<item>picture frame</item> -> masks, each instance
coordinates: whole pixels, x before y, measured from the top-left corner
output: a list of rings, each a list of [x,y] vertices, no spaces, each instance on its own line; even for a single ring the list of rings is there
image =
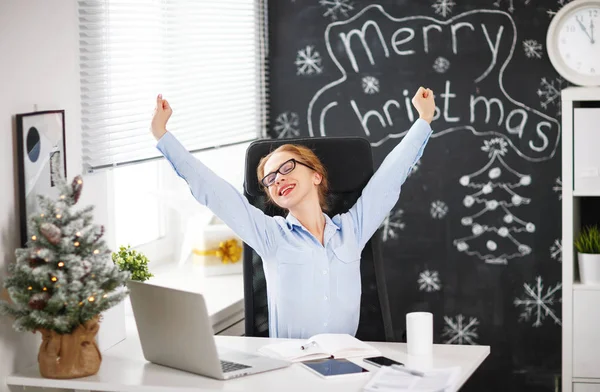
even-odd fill
[[[26,247],[28,240],[28,219],[31,215],[39,210],[37,195],[42,194],[49,197],[59,197],[52,173],[52,162],[59,162],[59,171],[66,179],[66,149],[65,126],[65,110],[52,110],[26,113],[16,115],[19,201],[21,247]]]

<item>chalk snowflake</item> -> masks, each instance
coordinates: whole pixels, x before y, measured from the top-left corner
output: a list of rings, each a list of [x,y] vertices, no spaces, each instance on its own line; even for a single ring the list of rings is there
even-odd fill
[[[448,211],[448,206],[442,201],[438,200],[433,202],[432,201],[430,211],[432,218],[437,219],[441,219],[445,217]]]
[[[562,78],[556,78],[553,80],[549,81],[545,78],[542,78],[537,93],[540,98],[540,103],[543,109],[547,109],[551,105],[555,106],[557,111],[557,115],[561,115],[561,90],[566,87],[565,82]]]
[[[531,39],[529,40],[524,40],[523,43],[523,49],[526,56],[526,57],[531,58],[542,58],[542,43],[541,45],[538,41]]]
[[[445,58],[440,56],[441,57],[437,57],[435,61],[434,60],[433,68],[435,72],[440,73],[444,73],[448,70],[450,66],[450,62],[449,60]]]
[[[554,192],[558,193],[558,196],[559,200],[562,200],[562,181],[560,177],[559,177],[555,179],[555,184],[552,189],[553,189]]]
[[[349,11],[355,10],[352,1],[348,0],[319,0],[320,5],[326,8],[326,12],[322,15],[325,17],[330,17],[332,21],[336,21],[342,16],[346,19],[349,15]]]
[[[547,13],[549,17],[553,17],[561,8],[572,0],[558,0],[557,3],[558,8],[556,10],[552,9],[548,9]]]
[[[403,210],[399,209],[394,212],[387,215],[382,224],[382,238],[384,242],[390,239],[396,238],[399,231],[404,229],[405,225],[402,220]]]
[[[482,151],[488,152],[488,157],[492,157],[496,155],[504,156],[507,151],[507,147],[508,143],[502,138],[495,138],[484,141],[484,145],[481,148]]]
[[[295,137],[299,136],[299,132],[298,128],[299,122],[299,117],[297,113],[293,112],[283,112],[276,118],[274,128],[277,134],[277,138]]]
[[[318,51],[315,50],[314,46],[309,45],[305,48],[298,51],[295,63],[297,67],[297,75],[302,75],[321,74],[323,71],[322,60],[321,56]]]
[[[562,284],[558,282],[555,286],[547,288],[545,294],[542,278],[538,275],[535,285],[531,286],[526,283],[523,284],[525,297],[521,299],[517,297],[514,301],[514,305],[518,307],[523,306],[523,311],[520,316],[520,320],[529,321],[533,318],[535,320],[532,325],[537,328],[542,325],[544,319],[550,317],[557,324],[562,325],[561,321],[556,315],[554,311],[551,307],[561,300],[559,296],[556,300],[555,295],[561,288]]]
[[[553,244],[551,245],[550,250],[551,258],[560,262],[562,262],[562,244],[560,239],[555,239]]]
[[[463,344],[467,343],[472,345],[476,344],[474,340],[478,338],[478,334],[475,327],[480,324],[476,317],[470,317],[468,323],[465,323],[465,317],[461,314],[460,314],[454,319],[444,315],[444,320],[445,324],[443,330],[442,335],[449,339],[444,342],[447,344]]]
[[[419,277],[417,282],[419,285],[419,290],[429,292],[439,291],[441,288],[441,283],[439,278],[439,274],[437,271],[433,271],[425,270],[419,274]]]
[[[509,0],[505,1],[508,3],[508,8],[509,12],[513,13],[515,9],[514,4],[514,0]],[[493,3],[496,7],[500,7],[502,2],[502,0],[497,0]],[[530,3],[532,1],[530,0],[524,0],[524,4],[526,5]]]
[[[421,160],[419,159],[411,168],[411,169],[408,174],[408,176],[410,176],[414,173],[417,172],[421,164]]]
[[[379,80],[376,78],[372,76],[366,76],[362,78],[362,87],[365,94],[374,94],[379,92],[380,87]]]
[[[451,0],[435,0],[434,5],[433,3],[432,8],[434,8],[435,13],[444,17],[445,17],[449,16],[452,12],[452,8],[455,6],[455,2]]]

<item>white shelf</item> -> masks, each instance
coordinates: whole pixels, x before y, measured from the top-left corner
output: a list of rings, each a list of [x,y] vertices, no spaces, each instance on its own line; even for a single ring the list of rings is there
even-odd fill
[[[578,197],[596,197],[600,196],[600,190],[596,190],[594,191],[573,191],[573,196]]]
[[[596,291],[600,291],[600,284],[593,285],[589,284],[583,284],[578,282],[573,284],[573,290],[579,290]]]

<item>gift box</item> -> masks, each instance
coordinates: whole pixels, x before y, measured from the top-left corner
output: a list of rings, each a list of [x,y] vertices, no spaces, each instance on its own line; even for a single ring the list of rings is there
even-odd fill
[[[200,232],[196,243],[192,251],[192,260],[194,265],[201,266],[205,276],[210,276],[232,274],[241,274],[243,261],[243,243],[239,237],[230,228],[214,216]]]

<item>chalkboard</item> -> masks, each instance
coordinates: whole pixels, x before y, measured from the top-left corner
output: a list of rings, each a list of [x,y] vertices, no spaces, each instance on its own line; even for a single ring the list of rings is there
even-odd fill
[[[431,138],[423,156],[404,185],[399,202],[384,221],[380,232],[395,336],[402,341],[405,335],[405,313],[416,310],[433,311],[435,343],[491,345],[491,355],[464,388],[471,391],[554,391],[561,369],[561,265],[560,90],[567,86],[551,66],[545,48],[546,31],[553,15],[567,1],[495,0],[422,0],[416,1],[280,0],[269,2],[269,135],[274,138],[334,136],[362,136],[371,142],[376,168],[403,136],[417,116],[409,100],[420,85],[435,90],[437,109]]]

